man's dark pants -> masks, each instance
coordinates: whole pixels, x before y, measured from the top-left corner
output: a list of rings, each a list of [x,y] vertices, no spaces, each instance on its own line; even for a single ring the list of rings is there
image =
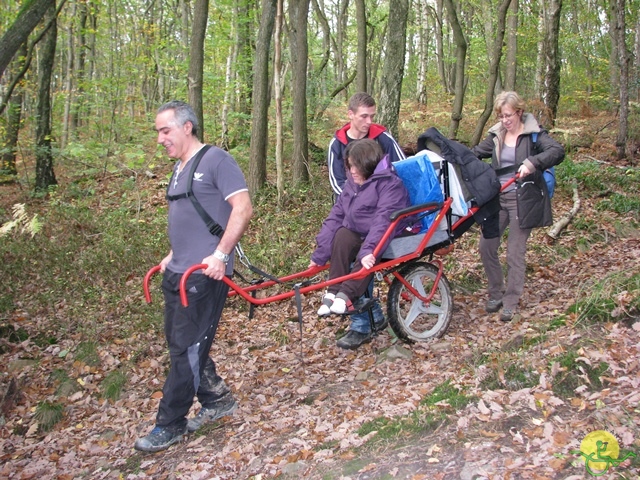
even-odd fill
[[[229,393],[229,389],[216,371],[215,362],[208,356],[228,293],[228,287],[224,282],[211,279],[203,274],[194,274],[189,277],[187,287],[189,307],[183,307],[180,302],[179,286],[182,275],[167,270],[164,275],[162,285],[165,302],[165,333],[169,349],[171,363],[169,373],[165,382],[155,425],[180,429],[186,427],[186,417],[196,395],[203,406],[210,406],[223,396]]]

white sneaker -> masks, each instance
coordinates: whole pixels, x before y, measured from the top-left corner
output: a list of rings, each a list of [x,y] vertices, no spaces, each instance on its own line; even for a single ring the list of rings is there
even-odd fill
[[[320,316],[327,316],[331,314],[331,310],[330,308],[334,302],[335,296],[333,293],[326,293],[322,299],[322,304],[316,313]]]
[[[330,312],[337,314],[344,314],[347,310],[347,304],[345,300],[339,297],[337,297],[333,302],[333,303],[330,308]]]

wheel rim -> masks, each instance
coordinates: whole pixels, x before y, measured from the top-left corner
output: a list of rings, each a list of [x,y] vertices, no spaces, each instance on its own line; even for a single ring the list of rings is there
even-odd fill
[[[403,285],[399,288],[395,307],[398,321],[409,339],[421,341],[442,334],[448,325],[450,319],[451,303],[451,297],[446,279],[442,277],[432,301],[427,305],[409,292]],[[421,296],[428,297],[437,274],[430,268],[421,265],[404,277]]]

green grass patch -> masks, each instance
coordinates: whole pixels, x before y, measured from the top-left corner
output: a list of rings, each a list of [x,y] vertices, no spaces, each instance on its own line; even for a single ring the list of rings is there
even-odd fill
[[[98,346],[97,342],[91,341],[86,341],[80,343],[77,347],[75,353],[75,358],[79,361],[89,366],[96,366],[100,365],[100,358],[97,350]]]
[[[29,338],[28,332],[22,328],[16,328],[12,325],[8,324],[2,324],[0,327],[0,338],[5,340],[11,343],[20,343],[24,341]]]
[[[114,370],[107,375],[101,383],[101,387],[104,399],[115,401],[119,399],[123,389],[127,382],[127,377],[125,373],[120,370]]]
[[[424,435],[433,431],[449,419],[448,414],[461,409],[475,399],[471,396],[465,395],[461,389],[451,384],[450,379],[435,387],[433,392],[422,399],[418,408],[407,415],[390,418],[386,417],[380,417],[364,423],[357,432],[361,437],[374,432],[378,432],[371,441],[376,442],[387,442],[414,435]]]
[[[551,363],[557,363],[561,368],[553,380],[553,390],[555,394],[561,397],[568,398],[575,396],[575,390],[583,385],[588,387],[589,391],[599,391],[603,386],[601,376],[608,370],[609,366],[605,361],[590,365],[574,350],[570,350],[560,356],[555,358]]]
[[[595,206],[596,209],[602,211],[611,211],[621,215],[633,214],[633,215],[636,220],[640,218],[640,198],[637,193],[633,194],[627,194],[613,193],[610,197],[598,202]]]
[[[568,308],[568,313],[574,313],[578,315],[577,322],[588,325],[593,323],[625,320],[637,316],[640,311],[640,273],[634,272],[621,271],[612,273],[595,282],[583,285],[578,295],[578,301]]]
[[[56,386],[55,395],[58,397],[67,397],[80,390],[80,387],[76,380],[70,377],[67,372],[63,369],[56,369],[51,372],[49,379]]]
[[[46,401],[42,401],[37,404],[34,417],[38,424],[40,432],[49,432],[56,424],[62,420],[64,411],[64,407],[63,404]]]
[[[278,346],[282,346],[286,345],[290,343],[290,339],[284,324],[280,323],[280,324],[269,332],[269,337],[274,340],[274,341]]]
[[[384,417],[379,417],[371,421],[365,422],[357,431],[358,435],[363,436],[373,432],[377,432],[374,441],[391,441],[407,435],[411,435],[424,434],[434,430],[441,424],[446,421],[447,417],[443,412],[432,413],[424,409],[417,409],[408,415],[390,418]]]
[[[531,388],[538,385],[540,375],[529,366],[525,364],[519,359],[514,362],[500,368],[492,370],[490,375],[485,378],[480,384],[481,388],[488,390],[507,389],[511,391],[516,391],[525,388]]]
[[[429,407],[435,407],[437,403],[445,402],[454,410],[461,410],[474,400],[474,397],[466,395],[461,389],[451,384],[451,382],[448,378],[446,381],[435,387],[432,393],[426,396],[421,400],[420,404]]]

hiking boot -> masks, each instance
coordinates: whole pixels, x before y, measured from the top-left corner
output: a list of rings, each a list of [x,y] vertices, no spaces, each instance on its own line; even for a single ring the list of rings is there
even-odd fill
[[[149,435],[137,439],[134,446],[135,449],[146,452],[156,452],[164,450],[173,444],[181,441],[183,436],[187,432],[186,427],[182,429],[167,427],[156,426]]]
[[[187,429],[189,432],[193,432],[199,429],[203,425],[214,421],[225,416],[232,415],[238,407],[238,404],[231,394],[226,395],[210,408],[202,407],[196,416],[188,420]]]
[[[493,300],[491,299],[487,301],[485,309],[487,313],[494,313],[498,311],[499,311],[503,304],[502,300]]]
[[[363,333],[352,330],[349,330],[346,335],[339,339],[336,344],[339,348],[353,350],[357,349],[360,346],[365,343],[369,343],[371,340],[371,333]]]
[[[516,313],[516,311],[511,309],[504,309],[501,314],[499,319],[503,322],[508,322],[512,321]]]

